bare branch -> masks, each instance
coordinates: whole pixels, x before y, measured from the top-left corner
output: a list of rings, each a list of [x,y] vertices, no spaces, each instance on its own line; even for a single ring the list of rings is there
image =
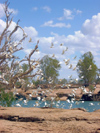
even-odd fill
[[[0,80],[0,84],[4,85],[5,87],[9,89],[9,88],[12,89],[15,85],[18,80],[23,80],[24,82],[24,78],[34,77],[35,76],[40,74],[36,72],[35,74],[32,73],[33,71],[38,65],[39,60],[37,61],[31,59],[32,56],[35,52],[37,50],[39,41],[37,41],[37,43],[35,47],[30,53],[28,56],[23,59],[20,60],[20,58],[16,56],[16,54],[15,53],[23,49],[24,48],[20,47],[21,43],[24,41],[27,36],[23,28],[18,25],[18,24],[20,20],[18,20],[13,30],[11,31],[9,31],[9,27],[10,27],[13,21],[13,17],[10,18],[10,17],[12,13],[13,12],[9,12],[8,7],[9,5],[8,0],[5,2],[4,9],[5,15],[6,25],[3,31],[0,36],[0,68],[0,76],[2,77],[3,72],[4,74],[2,80]],[[13,34],[19,29],[21,30],[23,34],[22,38],[19,41],[13,42],[12,39]],[[22,62],[27,62],[29,66],[28,70],[24,72],[20,70],[23,68],[21,67],[21,63],[24,63]],[[18,62],[15,60],[19,60]]]

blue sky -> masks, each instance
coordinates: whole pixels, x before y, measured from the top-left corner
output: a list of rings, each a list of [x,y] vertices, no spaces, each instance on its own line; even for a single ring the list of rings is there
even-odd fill
[[[36,28],[40,36],[47,36],[51,34],[49,33],[53,31],[59,33],[60,35],[64,34],[68,35],[69,34],[74,34],[74,31],[79,30],[81,29],[82,25],[86,19],[91,19],[92,16],[97,14],[100,10],[100,1],[98,0],[24,0],[9,0],[10,4],[10,7],[16,9],[14,10],[18,10],[18,14],[14,17],[15,22],[16,21],[19,19],[21,20],[20,25],[25,26],[32,26]],[[66,24],[71,24],[71,28],[66,29],[64,28],[60,28],[60,30],[56,27],[57,28],[52,28],[46,27],[42,28],[41,25],[42,25],[46,22],[52,20],[54,21],[54,23],[60,22],[58,19],[59,18],[63,16],[64,9],[68,9],[68,10],[72,11],[72,15],[75,17],[72,19],[64,19],[62,22]],[[48,9],[44,9],[42,8],[46,7],[50,8],[50,11],[46,10]],[[76,13],[77,9],[78,10],[82,11],[82,13]]]
[[[74,68],[78,61],[81,55],[85,53],[86,52],[90,51],[92,52],[97,65],[100,69],[100,63],[99,65],[100,59],[100,0],[9,0],[10,4],[9,9],[13,11],[13,15],[14,17],[13,21],[15,22],[19,19],[20,19],[20,23],[19,24],[25,31],[28,35],[28,37],[24,43],[24,51],[20,54],[21,58],[24,54],[28,54],[33,47],[34,49],[34,45],[35,45],[37,40],[40,40],[39,47],[40,52],[36,53],[33,58],[40,58],[47,54],[49,54],[52,58],[52,54],[55,54],[55,57],[61,62],[62,68],[60,72],[60,78],[68,78],[69,75],[73,75],[73,77],[77,77],[77,73],[72,71],[67,68],[70,66],[66,66],[63,61],[65,58],[66,60],[70,58],[72,65],[73,63],[73,68]],[[4,15],[2,7],[4,0],[1,0],[0,7],[0,21],[1,19],[4,23]],[[68,51],[63,55],[61,54],[62,52],[66,47],[68,47]],[[28,41],[30,37],[32,38],[33,42],[29,44],[28,45]],[[2,32],[3,25],[2,21],[0,24],[0,28],[1,28],[0,32]],[[50,46],[53,41],[54,45],[54,48],[50,49]],[[73,60],[73,58],[76,54],[77,56],[76,60]],[[60,43],[64,43],[62,47],[60,47]],[[17,40],[19,36],[20,35],[16,35]],[[17,33],[20,34],[20,32]]]

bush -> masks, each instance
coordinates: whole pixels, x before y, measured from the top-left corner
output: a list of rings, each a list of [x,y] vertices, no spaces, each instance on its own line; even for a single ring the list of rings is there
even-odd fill
[[[93,85],[89,85],[89,89],[91,92],[94,91],[94,86]]]
[[[3,90],[5,89],[1,89],[0,94],[0,105],[4,107],[10,107],[15,100],[15,98],[12,92],[7,93]]]
[[[36,81],[34,80],[32,81],[35,86],[37,87],[40,83],[40,81],[38,80]]]

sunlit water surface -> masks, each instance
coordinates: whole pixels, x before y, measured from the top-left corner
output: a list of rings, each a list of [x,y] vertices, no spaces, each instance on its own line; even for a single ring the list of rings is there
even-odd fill
[[[52,106],[54,108],[61,108],[65,109],[74,108],[83,108],[87,110],[88,112],[92,112],[98,109],[100,109],[100,100],[99,102],[97,101],[76,101],[68,103],[67,101],[62,101],[56,102],[58,101],[53,101],[53,102],[51,105],[51,102],[49,101],[44,101],[44,102],[40,100],[41,101],[35,100],[30,100],[26,103],[25,103],[22,101],[16,101],[15,104],[14,102],[12,106],[15,106],[17,103],[21,105],[21,107],[29,107],[27,108],[32,107],[38,107],[38,108],[42,107],[46,107],[52,105]]]

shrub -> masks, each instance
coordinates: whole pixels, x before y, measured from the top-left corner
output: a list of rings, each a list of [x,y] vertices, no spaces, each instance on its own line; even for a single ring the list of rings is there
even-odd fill
[[[94,86],[90,84],[89,87],[89,89],[91,92],[94,91]]]
[[[4,107],[10,107],[15,100],[15,98],[12,92],[8,92],[8,93],[3,90],[5,89],[1,89],[0,96],[0,105]]]

